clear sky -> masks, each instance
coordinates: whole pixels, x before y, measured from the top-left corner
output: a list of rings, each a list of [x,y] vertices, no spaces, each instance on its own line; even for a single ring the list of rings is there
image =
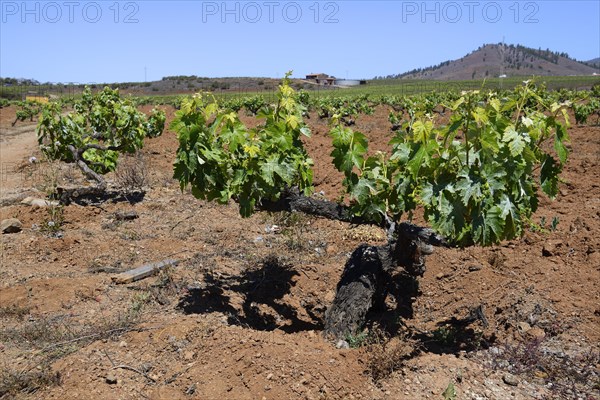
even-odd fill
[[[252,76],[281,78],[287,70],[293,69],[296,78],[312,72],[324,72],[338,77],[363,78],[400,73],[461,57],[487,43],[505,42],[567,53],[578,60],[589,60],[600,56],[600,0],[489,1],[485,0],[433,1],[289,1],[285,0],[233,1],[100,1],[74,0],[42,1],[0,0],[0,76],[37,79],[42,82],[96,83],[154,80],[173,75],[194,75],[207,77]]]

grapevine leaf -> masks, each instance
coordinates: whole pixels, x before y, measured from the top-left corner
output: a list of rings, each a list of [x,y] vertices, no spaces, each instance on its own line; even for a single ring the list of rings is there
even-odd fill
[[[501,217],[502,210],[497,206],[492,206],[483,213],[479,213],[473,220],[473,238],[476,242],[486,246],[498,242],[502,236],[504,221]]]
[[[568,150],[564,144],[564,142],[568,140],[568,136],[565,128],[561,124],[557,124],[556,128],[556,132],[554,144],[554,147],[557,154],[561,163],[562,164],[566,163],[568,155]]]
[[[501,209],[500,217],[504,222],[504,234],[510,237],[514,236],[518,233],[516,226],[519,219],[519,214],[517,209],[511,201],[508,196],[504,195],[500,201],[499,206],[500,211]]]
[[[458,130],[462,124],[462,121],[459,119],[455,119],[448,127],[446,133],[444,137],[444,146],[446,146],[449,140],[451,143],[454,139]]]
[[[512,156],[515,157],[521,155],[526,145],[526,139],[520,134],[511,126],[510,126],[505,129],[502,141],[508,144],[509,150]]]
[[[491,152],[494,154],[498,153],[500,150],[500,146],[498,142],[498,137],[497,133],[493,130],[484,130],[479,138],[482,148]]]
[[[334,164],[339,171],[343,172],[347,175],[351,172],[354,166],[361,166],[363,162],[363,159],[360,153],[349,149],[345,151],[343,149],[339,149],[335,148],[331,155],[334,159]]]
[[[541,173],[541,185],[543,192],[547,194],[551,198],[555,198],[558,193],[558,175],[561,171],[560,167],[553,157],[547,154],[542,164]]]
[[[288,167],[288,166],[281,163],[276,155],[269,158],[266,162],[261,165],[261,175],[270,186],[275,184],[274,176],[275,174],[286,182],[291,181],[292,175],[292,171]]]
[[[374,184],[369,179],[359,178],[358,182],[352,187],[350,194],[359,204],[363,204],[367,203],[370,198],[376,193],[376,189]]]
[[[434,187],[431,183],[427,182],[423,184],[421,188],[420,197],[422,201],[425,205],[431,205],[433,204],[434,192]]]
[[[408,162],[410,158],[411,148],[410,144],[406,143],[401,143],[396,146],[395,145],[394,151],[390,158],[390,161],[397,161],[401,164],[405,164]]]
[[[422,166],[427,158],[427,150],[425,145],[420,145],[418,150],[411,160],[405,166],[415,179],[419,175],[419,171]]]
[[[455,188],[460,193],[462,202],[465,205],[469,204],[469,202],[473,197],[475,201],[482,196],[481,189],[481,184],[478,182],[473,182],[468,175],[462,175],[456,184]]]
[[[240,214],[241,216],[246,218],[252,215],[252,212],[253,214],[256,202],[257,201],[253,198],[243,197],[238,200],[240,209]]]
[[[424,122],[419,120],[414,123],[412,127],[412,131],[416,142],[426,143],[428,140],[432,130],[433,130],[433,125],[431,121],[426,121]]]
[[[301,128],[300,129],[300,133],[305,136],[307,137],[311,137],[311,132],[309,128],[305,126]]]
[[[295,129],[298,127],[299,121],[298,117],[294,115],[289,115],[286,119],[286,123],[291,129]]]
[[[507,175],[506,171],[500,168],[495,163],[491,163],[483,167],[482,173],[482,177],[487,184],[487,186],[493,196],[497,192],[505,190],[505,180]]]

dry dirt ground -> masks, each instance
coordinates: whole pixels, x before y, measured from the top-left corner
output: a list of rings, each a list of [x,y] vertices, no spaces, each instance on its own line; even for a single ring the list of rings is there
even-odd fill
[[[0,398],[51,399],[580,399],[600,399],[600,127],[578,126],[571,128],[572,152],[556,202],[544,200],[532,220],[546,229],[529,228],[523,238],[487,248],[439,249],[427,260],[427,273],[417,282],[398,279],[398,290],[388,296],[388,309],[372,316],[369,331],[346,339],[351,348],[339,348],[322,336],[324,312],[334,297],[336,285],[349,254],[362,242],[381,243],[385,236],[381,230],[310,218],[302,215],[260,213],[242,220],[235,205],[221,206],[197,200],[172,180],[172,164],[177,146],[176,135],[168,129],[161,138],[149,140],[138,158],[125,159],[117,174],[107,176],[113,184],[127,190],[143,177],[147,192],[143,198],[115,199],[95,204],[36,208],[19,202],[26,196],[43,198],[53,184],[82,184],[81,175],[67,165],[45,163],[37,150],[33,124],[10,127],[15,109],[0,109],[1,200],[0,219],[17,217],[23,224],[22,232],[1,235],[0,296]],[[308,121],[314,135],[306,144],[316,163],[316,191],[331,199],[339,198],[341,178],[331,165],[327,124],[313,113]],[[378,107],[374,115],[358,117],[356,127],[370,137],[373,149],[384,149],[391,135],[385,107]],[[130,268],[171,258],[180,263],[156,276],[128,284],[114,284],[111,277]],[[123,220],[122,212],[136,211],[137,219]],[[478,308],[486,318],[472,318]],[[42,161],[29,163],[31,155]]]

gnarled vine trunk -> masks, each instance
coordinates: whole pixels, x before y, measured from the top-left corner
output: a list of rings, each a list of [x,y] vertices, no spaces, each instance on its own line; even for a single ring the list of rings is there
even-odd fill
[[[425,256],[433,253],[433,246],[446,246],[445,239],[429,229],[419,227],[409,223],[396,224],[387,219],[378,225],[388,231],[388,244],[381,246],[360,245],[352,254],[345,267],[337,287],[335,299],[325,314],[325,334],[332,337],[341,338],[359,331],[366,323],[367,314],[375,307],[383,307],[387,291],[387,285],[391,283],[391,273],[401,267],[407,274],[415,277],[422,276],[425,270]],[[295,211],[326,218],[358,224],[374,224],[374,223],[351,215],[347,207],[333,202],[303,196],[297,189],[289,189],[283,193],[277,202],[264,202],[257,208],[270,211]]]

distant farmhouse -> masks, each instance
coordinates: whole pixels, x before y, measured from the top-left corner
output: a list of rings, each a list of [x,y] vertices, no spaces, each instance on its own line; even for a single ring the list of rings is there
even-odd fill
[[[314,73],[306,75],[305,80],[310,83],[322,86],[351,86],[364,85],[367,83],[366,80],[358,80],[342,79],[338,79],[333,76],[323,73]]]
[[[312,73],[314,74],[310,74],[306,75],[306,80],[319,85],[326,86],[330,86],[334,84],[336,80],[336,78],[327,74],[323,73]]]

